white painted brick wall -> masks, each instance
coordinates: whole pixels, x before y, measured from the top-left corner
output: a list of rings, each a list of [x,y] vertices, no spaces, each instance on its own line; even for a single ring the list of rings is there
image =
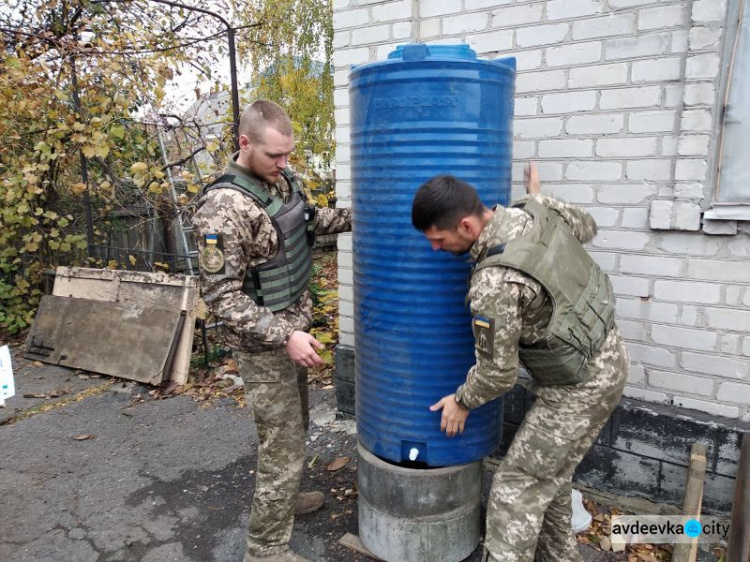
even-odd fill
[[[676,27],[687,23],[687,7],[684,3],[675,5],[641,9],[638,12],[638,31],[647,31],[656,29]]]
[[[593,110],[596,104],[597,92],[593,91],[582,91],[580,92],[574,92],[555,94],[549,94],[542,97],[541,105],[543,114],[573,113],[590,110]]]
[[[578,43],[556,47],[549,47],[546,51],[546,59],[548,66],[552,67],[567,66],[576,66],[581,64],[592,63],[600,61],[602,56],[602,43],[598,41],[592,42]]]
[[[652,107],[660,104],[661,96],[662,92],[660,86],[645,86],[643,87],[605,90],[601,92],[599,107],[604,110],[611,109],[633,108],[644,107]]]
[[[694,350],[714,351],[717,345],[718,337],[717,333],[709,332],[704,330],[677,328],[679,327],[657,324],[651,326],[651,337],[654,343],[670,347],[683,348]]]
[[[564,88],[567,81],[567,75],[565,71],[561,70],[552,70],[554,71],[531,72],[519,73],[516,80],[516,92],[520,94],[532,92],[556,90]]]
[[[599,115],[576,115],[569,118],[566,125],[566,130],[569,135],[591,135],[597,137],[605,135],[619,133],[623,131],[625,118],[624,114],[601,114]]]
[[[724,40],[727,0],[412,0],[334,0],[336,150],[339,206],[351,204],[348,92],[349,66],[385,57],[395,45],[419,39],[432,44],[469,44],[483,59],[516,56],[519,72],[516,84],[513,156],[513,195],[521,194],[525,160],[537,160],[544,191],[587,208],[599,225],[599,235],[587,246],[596,262],[610,274],[618,297],[617,316],[631,353],[631,376],[625,395],[644,400],[669,403],[726,417],[750,419],[750,228],[740,222],[702,221],[701,214],[713,185],[707,162],[716,147],[714,134]],[[353,345],[353,284],[351,236],[339,236],[339,288],[342,345]]]
[[[566,174],[566,179],[576,181],[586,180],[595,181],[609,181],[622,179],[622,164],[618,162],[584,161],[576,161],[569,164]]]
[[[597,86],[626,84],[628,77],[628,65],[623,63],[576,67],[570,69],[569,74],[569,87],[574,88]]]
[[[494,29],[498,27],[507,28],[524,24],[537,23],[542,21],[543,11],[544,6],[541,4],[532,4],[500,9],[493,11],[491,25]]]
[[[637,137],[635,138],[621,138],[601,139],[596,141],[596,155],[603,158],[622,157],[640,157],[652,155],[657,151],[658,142],[658,138],[654,137]]]
[[[634,59],[641,57],[649,57],[667,54],[670,42],[670,35],[666,33],[660,34],[653,34],[636,37],[609,39],[605,44],[606,60]]]
[[[653,181],[670,181],[672,178],[672,162],[669,160],[663,160],[654,159],[650,160],[628,161],[626,168],[626,177],[630,180],[655,182]]]
[[[629,132],[634,133],[670,132],[675,128],[677,112],[673,110],[661,110],[657,111],[647,111],[631,112],[629,115]]]
[[[686,77],[689,79],[712,79],[717,76],[720,66],[720,58],[718,54],[701,54],[689,57],[686,63]]]
[[[628,255],[622,255],[620,261],[620,272],[625,273],[648,275],[656,277],[683,277],[687,261],[686,259],[667,257]]]
[[[584,40],[596,38],[608,38],[631,33],[634,28],[636,18],[635,14],[610,15],[607,16],[589,19],[584,19],[573,22],[572,37],[573,40]]]
[[[651,59],[640,61],[632,62],[632,83],[673,81],[680,79],[682,70],[682,62],[680,57]]]
[[[654,297],[660,300],[666,301],[692,303],[718,304],[721,300],[721,289],[720,285],[713,283],[706,283],[675,281],[661,280],[656,280],[654,286]]]
[[[356,46],[368,44],[380,43],[389,39],[391,34],[391,25],[377,25],[379,26],[364,27],[356,29],[351,32],[351,43]]]
[[[686,351],[682,353],[681,360],[681,364],[686,370],[701,373],[735,379],[740,379],[747,380],[748,376],[748,362],[728,357],[721,357],[716,355],[704,353],[695,353]]]
[[[443,33],[450,35],[460,34],[470,32],[475,32],[484,30],[488,27],[490,19],[489,14],[479,12],[450,17],[443,19]]]
[[[635,185],[631,184],[626,186],[620,185],[603,185],[599,187],[598,194],[598,202],[605,204],[624,205],[637,204],[641,204],[656,193],[655,187],[646,185]]]
[[[539,158],[581,157],[592,157],[594,141],[590,139],[571,140],[547,140],[539,142],[538,152]]]
[[[372,17],[374,22],[386,22],[397,21],[411,17],[412,4],[411,0],[400,0],[393,2],[379,3],[372,6]]]
[[[576,18],[584,16],[590,16],[601,13],[603,8],[603,4],[602,0],[552,0],[547,3],[547,19],[552,20]]]
[[[650,385],[659,388],[684,394],[692,395],[696,394],[708,397],[714,393],[714,379],[706,378],[656,370],[648,372],[648,381]]]
[[[516,32],[516,43],[518,47],[529,47],[556,44],[564,40],[570,32],[570,26],[567,24],[554,24],[549,25],[519,28]]]

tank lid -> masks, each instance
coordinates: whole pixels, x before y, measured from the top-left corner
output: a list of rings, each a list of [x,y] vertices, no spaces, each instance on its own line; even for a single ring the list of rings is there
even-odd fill
[[[395,50],[388,54],[388,59],[402,59],[405,61],[422,60],[429,57],[436,58],[445,58],[469,60],[476,60],[477,57],[476,52],[467,45],[429,45],[418,43],[414,44],[399,45]]]

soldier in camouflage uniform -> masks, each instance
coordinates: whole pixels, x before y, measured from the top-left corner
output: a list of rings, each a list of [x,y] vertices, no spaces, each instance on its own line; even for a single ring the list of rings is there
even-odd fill
[[[540,193],[534,166],[527,170],[527,195],[510,207],[485,208],[471,186],[451,176],[438,176],[420,187],[413,201],[412,220],[415,227],[426,235],[434,250],[441,249],[459,255],[469,252],[475,264],[467,297],[473,317],[476,362],[456,391],[430,407],[434,411],[442,410],[441,429],[450,437],[462,432],[471,410],[508,392],[515,384],[520,360],[531,376],[529,388],[538,396],[495,473],[488,501],[485,547],[494,562],[576,562],[581,560],[571,525],[571,482],[573,473],[619,402],[628,372],[628,354],[614,320],[614,298],[610,281],[582,247],[596,235],[596,221],[585,211]]]
[[[243,112],[239,127],[239,151],[232,156],[223,176],[200,193],[194,220],[203,298],[224,326],[226,337],[237,359],[256,426],[259,443],[257,474],[244,562],[274,562],[306,560],[288,550],[295,514],[307,513],[323,506],[323,493],[298,494],[305,453],[305,434],[309,419],[306,369],[323,364],[315,349],[324,347],[308,331],[312,325],[313,303],[307,287],[312,268],[312,233],[327,234],[351,230],[350,209],[308,208],[298,182],[287,170],[287,160],[294,146],[292,124],[283,109],[273,102],[258,100]]]

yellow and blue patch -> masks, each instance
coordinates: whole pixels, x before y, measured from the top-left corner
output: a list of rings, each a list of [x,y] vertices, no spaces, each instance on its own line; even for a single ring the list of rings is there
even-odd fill
[[[494,356],[495,319],[479,316],[475,316],[472,321],[472,329],[475,339],[475,347],[480,353],[492,359]]]
[[[223,273],[225,268],[225,260],[223,252],[223,246],[220,233],[207,233],[204,238],[205,245],[199,255],[199,265],[205,272],[210,274]]]

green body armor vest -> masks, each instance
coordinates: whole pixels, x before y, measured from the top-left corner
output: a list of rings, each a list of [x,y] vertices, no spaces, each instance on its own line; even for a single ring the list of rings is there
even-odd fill
[[[532,277],[542,285],[552,299],[553,311],[547,330],[546,343],[536,346],[519,348],[520,361],[541,385],[564,385],[581,383],[589,378],[588,361],[602,346],[614,322],[615,300],[611,282],[607,276],[588,254],[569,228],[557,214],[537,201],[530,200],[523,209],[534,217],[534,223],[530,232],[503,245],[492,247],[474,270],[499,265],[514,268]]]
[[[305,197],[299,184],[290,174],[283,171],[282,175],[292,188],[292,196],[286,204],[279,196],[273,196],[261,185],[236,175],[224,175],[205,188],[203,192],[219,188],[231,188],[251,197],[267,212],[277,233],[279,247],[276,256],[262,265],[248,269],[241,290],[253,299],[257,304],[275,312],[285,309],[296,302],[306,289],[311,276],[313,263],[311,246],[314,242],[314,208],[307,207]]]

